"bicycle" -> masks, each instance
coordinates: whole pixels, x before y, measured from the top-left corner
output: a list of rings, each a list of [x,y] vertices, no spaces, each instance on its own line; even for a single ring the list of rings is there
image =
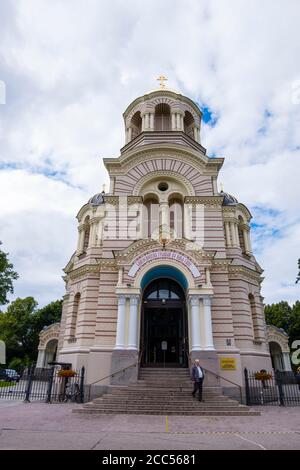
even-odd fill
[[[67,386],[64,392],[60,394],[59,395],[58,400],[59,398],[59,402],[63,402],[65,403],[69,401],[72,402],[80,403],[81,401],[81,395],[80,388],[78,384],[79,383],[76,383],[69,386]],[[69,388],[74,389],[69,392],[68,391]]]

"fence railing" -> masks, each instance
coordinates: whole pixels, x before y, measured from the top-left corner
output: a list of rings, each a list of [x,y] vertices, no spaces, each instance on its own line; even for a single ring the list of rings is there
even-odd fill
[[[248,406],[255,405],[269,405],[292,406],[300,406],[300,382],[299,378],[295,376],[293,372],[289,371],[275,371],[270,372],[264,371],[249,371],[246,369],[244,370],[245,380],[246,401]]]
[[[26,402],[36,401],[53,402],[71,402],[84,403],[84,386],[85,370],[83,366],[79,371],[65,370],[59,366],[55,366],[45,369],[39,369],[34,366],[30,366],[22,371],[18,375],[10,376],[0,375],[0,399],[22,400]]]

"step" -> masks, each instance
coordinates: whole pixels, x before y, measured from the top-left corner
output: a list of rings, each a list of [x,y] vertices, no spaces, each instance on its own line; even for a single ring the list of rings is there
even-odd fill
[[[171,403],[165,403],[164,405],[157,403],[108,403],[88,403],[84,405],[84,408],[102,409],[111,408],[118,410],[119,409],[133,409],[149,409],[168,410],[166,409],[177,410],[201,409],[224,410],[228,410],[235,409],[243,407],[245,409],[242,405],[233,404],[229,404],[225,406],[220,404],[208,404],[204,402],[192,403],[181,405],[175,405]],[[245,408],[248,409],[248,407]]]
[[[122,395],[127,393],[129,395],[135,395],[156,396],[167,396],[165,397],[172,396],[170,397],[179,396],[191,396],[192,392],[192,389],[184,390],[178,390],[166,391],[143,389],[139,389],[141,390],[131,390],[126,392],[124,391],[116,391],[110,392],[114,395]],[[222,396],[219,392],[212,393],[204,391],[203,392],[203,396],[212,397]]]
[[[257,411],[247,410],[225,411],[204,411],[200,410],[186,411],[176,411],[168,411],[168,415],[181,416],[179,415],[194,416],[208,416],[206,417],[215,416],[259,416],[261,412]],[[160,410],[155,411],[151,410],[143,410],[142,412],[138,409],[128,411],[126,410],[121,410],[116,413],[116,410],[112,409],[108,409],[98,410],[90,409],[76,408],[72,411],[75,413],[103,414],[108,415],[124,414],[145,415],[165,415],[166,413]]]
[[[160,406],[170,405],[171,406],[188,406],[194,403],[196,407],[199,401],[196,397],[194,400],[186,401],[188,400],[176,401],[171,400],[169,401],[145,400],[122,400],[121,402],[117,400],[112,400],[103,398],[102,400],[100,399],[93,400],[93,403],[98,404],[110,404],[123,405],[132,404],[139,405],[148,404]],[[205,400],[205,398],[203,403],[209,406],[236,406],[237,402],[232,401],[214,400]]]

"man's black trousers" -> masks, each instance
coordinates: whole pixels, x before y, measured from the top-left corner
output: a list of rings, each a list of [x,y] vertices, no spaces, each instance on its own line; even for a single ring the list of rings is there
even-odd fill
[[[195,380],[194,385],[193,395],[194,397],[198,389],[199,393],[199,400],[202,400],[202,394],[203,378],[202,378],[200,379],[198,380],[200,381],[196,381]]]

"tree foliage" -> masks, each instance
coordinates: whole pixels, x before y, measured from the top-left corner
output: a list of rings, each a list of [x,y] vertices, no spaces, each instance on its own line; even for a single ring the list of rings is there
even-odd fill
[[[18,273],[13,270],[13,264],[9,262],[7,253],[4,253],[0,248],[0,305],[8,304],[7,293],[13,293],[13,281],[19,278]],[[2,243],[0,240],[0,246]]]
[[[40,309],[36,309],[38,304],[33,297],[27,297],[22,299],[18,298],[8,306],[6,312],[0,312],[0,339],[4,340],[6,344],[7,360],[7,365],[13,360],[20,360],[24,366],[35,361],[37,357],[39,338],[39,333],[44,327],[56,322],[60,321],[62,308],[62,301],[58,300],[51,303]]]
[[[298,274],[296,280],[296,285],[300,280],[300,257],[298,260]]]
[[[285,300],[280,302],[265,306],[265,310],[266,322],[267,324],[276,326],[276,327],[284,329],[289,336],[289,340],[290,344],[296,339],[300,339],[300,301],[296,301],[294,305],[290,306]]]

